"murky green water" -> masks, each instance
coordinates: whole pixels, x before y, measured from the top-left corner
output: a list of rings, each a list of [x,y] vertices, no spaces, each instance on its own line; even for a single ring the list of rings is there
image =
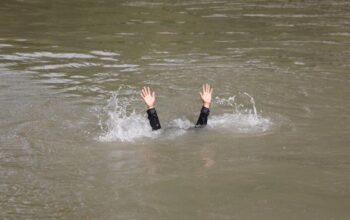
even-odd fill
[[[350,219],[350,74],[350,1],[227,1],[184,1],[114,1],[70,0],[48,1],[31,0],[25,1],[1,0],[0,8],[0,219],[213,219],[300,219]],[[163,129],[159,132],[151,132],[146,118],[145,107],[139,97],[139,89],[145,85],[153,87],[158,95],[157,108]],[[201,84],[206,82],[214,85],[214,100],[207,128],[199,130],[191,129],[196,120],[201,106],[198,95]]]

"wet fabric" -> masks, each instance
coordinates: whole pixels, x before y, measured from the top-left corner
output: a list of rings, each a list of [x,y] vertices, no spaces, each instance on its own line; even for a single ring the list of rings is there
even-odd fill
[[[207,120],[210,113],[210,112],[209,108],[207,108],[203,106],[201,110],[200,114],[195,127],[198,128],[205,127],[207,124]]]
[[[151,108],[153,109],[148,109],[147,112],[149,121],[152,128],[152,130],[157,130],[161,128],[161,126],[155,108]],[[210,112],[209,108],[203,107],[202,106],[199,117],[195,126],[197,128],[201,128],[206,126],[207,124],[208,117]]]
[[[155,109],[156,108],[151,108],[153,109],[148,109],[147,112],[149,121],[152,128],[152,130],[157,130],[161,128],[161,127],[158,116],[157,117],[157,113]]]

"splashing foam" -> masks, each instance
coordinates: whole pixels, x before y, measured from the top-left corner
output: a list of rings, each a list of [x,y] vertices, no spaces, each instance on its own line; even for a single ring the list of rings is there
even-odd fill
[[[134,109],[131,113],[128,113],[128,108],[131,104],[133,98],[123,98],[119,96],[119,89],[117,92],[113,93],[106,106],[102,109],[102,113],[100,119],[100,126],[103,132],[101,136],[97,139],[104,142],[116,141],[129,142],[133,142],[138,139],[143,138],[155,138],[160,137],[170,139],[186,134],[188,130],[194,127],[194,123],[185,118],[178,118],[168,122],[162,122],[163,129],[156,131],[152,131],[147,118],[144,114],[136,113]],[[220,115],[213,115],[209,118],[208,125],[208,129],[224,129],[234,133],[243,133],[253,134],[262,133],[270,129],[272,123],[269,118],[265,118],[258,114],[255,105],[255,99],[247,93],[238,93],[240,94],[227,98],[216,97],[214,101],[215,104],[225,107],[233,108],[233,112],[227,113]]]
[[[134,111],[130,114],[127,114],[127,108],[130,104],[127,98],[123,99],[118,97],[119,91],[114,93],[108,101],[107,105],[102,112],[107,115],[107,119],[100,119],[100,124],[101,128],[104,132],[99,138],[100,141],[114,141],[119,140],[123,142],[131,142],[138,138],[146,137],[153,138],[157,136],[160,132],[152,132],[152,130],[147,119],[144,115],[138,114]]]
[[[208,126],[215,128],[219,127],[232,129],[230,131],[241,133],[261,133],[267,131],[271,127],[272,123],[270,119],[264,117],[257,113],[257,111],[254,98],[250,95],[246,92],[233,96],[225,99],[225,98],[216,97],[214,102],[222,106],[228,106],[234,109],[232,113],[225,113],[222,115],[212,117]]]

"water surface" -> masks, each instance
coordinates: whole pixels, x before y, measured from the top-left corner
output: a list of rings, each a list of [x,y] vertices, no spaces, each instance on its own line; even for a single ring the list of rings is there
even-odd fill
[[[350,64],[350,3],[346,1],[252,1],[205,1],[111,1],[66,1],[15,1],[5,0],[0,2],[0,142],[0,218],[5,219],[269,219],[348,219],[350,215],[350,109]],[[157,108],[163,129],[157,132],[151,132],[139,93],[143,85],[152,87],[157,93]],[[198,95],[201,84],[207,82],[214,86],[214,94],[208,126],[200,130],[192,128],[201,107]]]

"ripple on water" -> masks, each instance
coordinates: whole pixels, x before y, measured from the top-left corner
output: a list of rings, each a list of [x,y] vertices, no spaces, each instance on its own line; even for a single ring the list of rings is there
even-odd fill
[[[350,33],[346,32],[339,32],[337,33],[329,33],[329,35],[334,36],[343,36],[347,37],[350,36]]]
[[[164,35],[176,35],[179,33],[173,32],[157,32],[157,34]]]
[[[244,17],[259,17],[276,18],[313,18],[320,17],[323,15],[319,15],[313,14],[315,15],[309,14],[243,14]]]
[[[67,75],[64,73],[54,72],[50,72],[52,73],[42,74],[39,76],[44,77],[63,77]]]
[[[42,83],[51,84],[80,84],[80,82],[70,79],[62,78],[56,78],[52,77],[54,78],[44,79],[46,80],[41,80]]]
[[[230,17],[228,15],[224,14],[213,14],[209,15],[201,16],[204,18],[225,18]]]
[[[17,61],[32,60],[36,58],[25,57],[17,55],[10,55],[4,54],[6,55],[0,55],[0,59],[5,60]]]
[[[115,62],[120,61],[118,59],[111,57],[101,57],[100,60],[108,61],[112,61]]]
[[[108,65],[103,65],[104,67],[111,68],[134,68],[140,66],[136,64],[106,64]]]
[[[13,45],[9,44],[0,44],[0,48],[9,47],[13,47]]]
[[[73,53],[60,53],[44,52],[40,52],[26,53],[16,52],[18,53],[0,55],[0,59],[7,60],[19,61],[32,60],[43,58],[60,59],[88,59],[95,58],[97,57],[89,54]]]
[[[80,59],[97,58],[94,56],[89,54],[75,53],[62,53],[44,52],[35,52],[31,53],[15,53],[16,55],[24,57],[35,58],[56,58],[73,59]]]
[[[95,55],[102,56],[118,56],[121,54],[113,52],[101,51],[90,51],[90,53]]]
[[[128,32],[119,32],[121,33],[116,33],[114,34],[118,37],[128,36],[132,36],[136,35],[136,33]]]
[[[93,63],[85,62],[83,63],[75,63],[59,64],[55,64],[39,66],[30,67],[29,69],[32,70],[49,70],[65,68],[77,68],[86,67],[99,66],[99,64]]]

